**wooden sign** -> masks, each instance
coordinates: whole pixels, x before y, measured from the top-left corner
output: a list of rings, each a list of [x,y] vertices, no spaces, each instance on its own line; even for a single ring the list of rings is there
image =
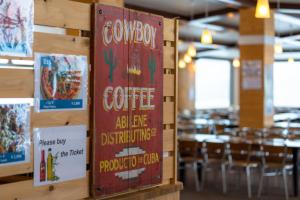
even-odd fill
[[[96,4],[93,11],[94,27],[93,35],[94,55],[93,62],[94,86],[94,101],[93,110],[94,114],[93,179],[93,191],[95,196],[105,196],[147,186],[161,183],[162,175],[162,142],[163,118],[163,18],[146,13],[142,13],[126,9]]]

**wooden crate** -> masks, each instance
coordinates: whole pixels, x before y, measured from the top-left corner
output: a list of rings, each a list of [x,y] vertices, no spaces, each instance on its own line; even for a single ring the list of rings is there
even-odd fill
[[[34,37],[34,52],[68,54],[83,55],[90,56],[90,38],[85,36],[90,35],[91,26],[90,28],[91,4],[68,0],[35,0],[35,25],[50,27],[51,31],[43,32],[35,32]],[[163,119],[164,123],[163,142],[164,155],[163,166],[163,181],[161,185],[152,188],[151,190],[158,190],[166,192],[151,192],[141,194],[141,191],[133,191],[125,197],[129,199],[134,195],[140,198],[144,198],[161,199],[163,195],[170,199],[179,199],[178,187],[176,170],[176,136],[177,92],[177,50],[178,24],[177,20],[168,19],[164,19],[164,114]],[[0,167],[0,200],[73,200],[90,198],[90,177],[89,170],[90,154],[89,149],[91,141],[89,136],[93,135],[92,131],[88,131],[87,138],[87,174],[86,178],[56,184],[48,186],[34,187],[32,175],[33,171],[33,146],[31,149],[31,162],[7,167]],[[33,68],[29,69],[0,69],[0,98],[34,98],[34,73]],[[67,111],[36,113],[32,110],[31,124],[32,128],[39,127],[47,127],[85,124],[89,127],[90,116],[89,111]],[[162,189],[169,186],[168,190]],[[23,58],[13,58],[16,59],[25,59]]]

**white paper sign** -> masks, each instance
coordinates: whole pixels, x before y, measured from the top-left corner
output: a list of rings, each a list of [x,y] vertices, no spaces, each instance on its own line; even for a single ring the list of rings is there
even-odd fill
[[[34,185],[38,186],[56,183],[65,181],[70,180],[82,178],[86,176],[86,126],[66,126],[64,127],[38,128],[34,128]]]
[[[260,60],[245,60],[247,61],[243,61],[242,70],[242,76],[243,74],[242,81],[243,89],[246,90],[258,90],[262,88],[262,64]]]

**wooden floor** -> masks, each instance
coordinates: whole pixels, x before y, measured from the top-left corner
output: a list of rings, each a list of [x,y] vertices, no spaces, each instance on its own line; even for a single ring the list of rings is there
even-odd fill
[[[203,192],[196,192],[195,189],[194,177],[193,173],[189,172],[191,170],[187,170],[186,176],[186,180],[184,184],[184,189],[181,193],[181,200],[243,200],[247,199],[247,187],[244,173],[230,174],[228,182],[228,191],[226,195],[222,195],[222,190],[221,179],[220,175],[218,171],[212,171],[207,173],[207,180],[205,184]],[[267,177],[265,183],[261,200],[284,200],[284,193],[282,177]],[[252,195],[254,200],[259,199],[257,198],[258,182],[258,173],[254,173],[252,177]],[[292,185],[292,178],[293,177],[289,176],[289,186],[290,200],[299,200],[300,197],[296,198],[292,197],[293,188]]]

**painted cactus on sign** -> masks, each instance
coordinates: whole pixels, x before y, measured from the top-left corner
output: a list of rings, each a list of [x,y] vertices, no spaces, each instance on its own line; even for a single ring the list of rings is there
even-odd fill
[[[150,78],[152,84],[154,81],[154,77],[156,69],[156,61],[155,56],[151,53],[149,58],[148,59],[148,68],[150,72]]]
[[[115,57],[114,56],[113,50],[111,49],[109,49],[109,52],[105,51],[104,52],[104,56],[105,62],[108,66],[109,64],[109,78],[110,82],[113,82],[113,72],[115,69],[117,65],[117,61]]]

